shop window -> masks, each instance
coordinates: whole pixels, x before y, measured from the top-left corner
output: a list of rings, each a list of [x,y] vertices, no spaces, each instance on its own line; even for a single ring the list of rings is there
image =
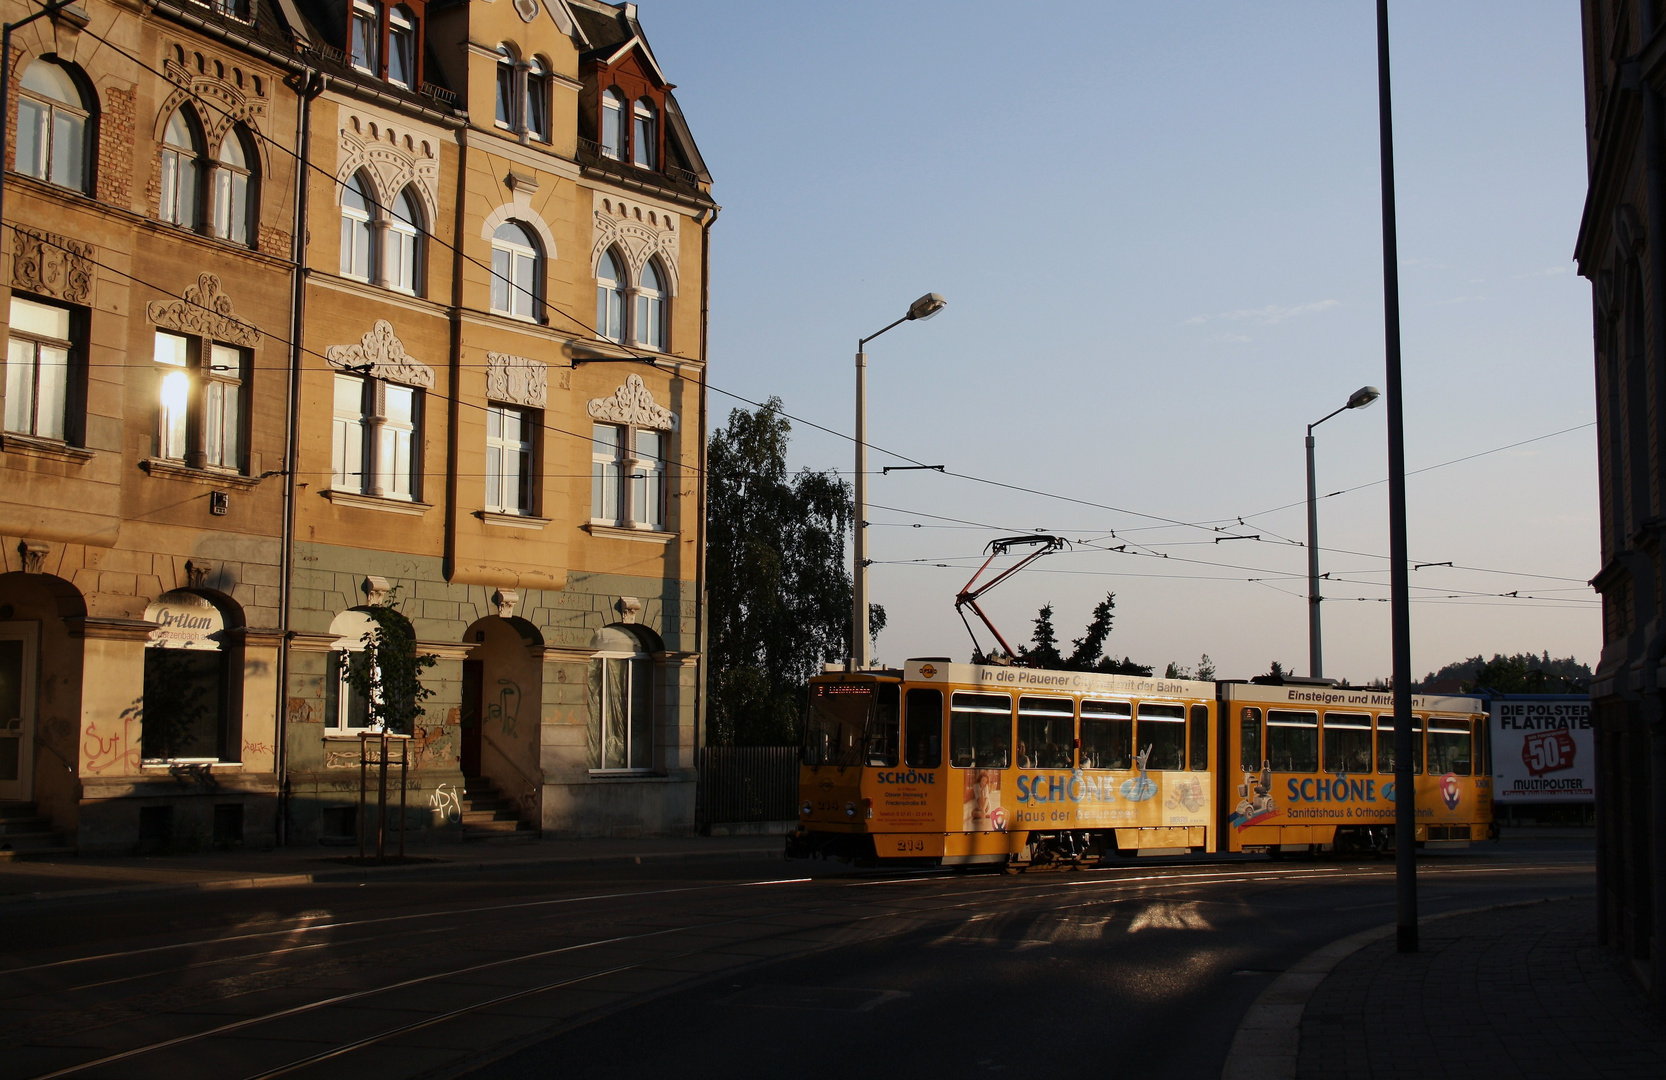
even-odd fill
[[[233,706],[232,650],[225,612],[211,600],[189,591],[165,593],[145,611],[145,620],[157,624],[145,648],[143,681],[142,754],[146,761],[216,762],[237,760],[241,749],[240,728]]]
[[[1136,710],[1137,725],[1136,740],[1144,759],[1144,767],[1148,770],[1181,770],[1185,768],[1185,707],[1180,705],[1141,703]]]
[[[487,408],[487,424],[486,509],[495,513],[529,515],[535,512],[533,493],[534,438],[538,428],[538,415],[535,411],[505,405],[489,404]]]
[[[639,639],[622,626],[606,627],[599,633],[588,682],[590,725],[588,745],[590,769],[600,772],[648,772],[654,765],[652,661]]]
[[[1018,706],[1017,764],[1019,768],[1068,769],[1073,767],[1074,715],[1072,701],[1067,698],[1020,697]]]
[[[43,56],[28,64],[20,80],[17,119],[15,167],[18,171],[59,186],[82,192],[88,191],[91,109],[74,75],[61,63]]]
[[[6,366],[4,430],[58,441],[75,441],[78,426],[75,410],[78,362],[84,351],[84,342],[78,341],[76,314],[69,308],[27,299],[14,294],[10,302],[10,320]]]
[[[1009,696],[956,692],[951,695],[950,729],[950,765],[963,768],[1008,768],[1011,764],[1011,723],[1012,702]]]
[[[1081,760],[1084,768],[1103,769],[1131,769],[1133,761],[1133,706],[1126,702],[1104,702],[1084,700],[1081,704]]]
[[[943,706],[942,691],[933,689],[910,689],[906,694],[905,736],[905,764],[911,768],[924,769],[937,769],[942,763]]]

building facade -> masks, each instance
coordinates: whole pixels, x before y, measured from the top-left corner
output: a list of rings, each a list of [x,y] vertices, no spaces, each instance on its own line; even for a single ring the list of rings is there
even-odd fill
[[[1666,573],[1666,488],[1666,335],[1659,320],[1666,316],[1666,84],[1666,8],[1658,0],[1584,0],[1582,5],[1589,186],[1576,248],[1578,271],[1592,282],[1602,568],[1592,583],[1603,597],[1603,649],[1591,692],[1598,764],[1597,789],[1599,924],[1602,940],[1625,956],[1661,1006],[1666,1007],[1666,677],[1666,624],[1662,588]]]
[[[315,843],[356,833],[361,742],[392,690],[363,678],[366,632],[392,614],[430,664],[409,740],[408,828],[455,836],[471,793],[505,797],[529,833],[606,836],[691,831],[699,689],[706,250],[716,212],[703,163],[631,6],[572,1],[89,3],[87,27],[41,18],[17,34],[5,215],[12,295],[3,464],[7,572],[0,585],[0,707],[15,730],[18,786],[5,791],[6,745],[0,731],[0,798],[25,800],[84,851],[192,841]],[[31,5],[0,6],[15,21]]]

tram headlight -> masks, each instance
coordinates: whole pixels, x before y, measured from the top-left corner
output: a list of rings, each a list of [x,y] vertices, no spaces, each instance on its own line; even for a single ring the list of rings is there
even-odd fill
[[[854,817],[856,813],[856,804],[853,802],[847,802],[845,808],[845,812],[848,817]]]
[[[811,801],[806,801],[801,804],[800,810],[801,815],[806,816],[811,815],[813,807]]]

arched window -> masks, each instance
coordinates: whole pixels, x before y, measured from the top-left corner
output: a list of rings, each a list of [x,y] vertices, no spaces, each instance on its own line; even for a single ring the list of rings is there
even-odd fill
[[[249,245],[255,236],[254,221],[256,217],[257,204],[249,153],[239,129],[234,127],[227,133],[222,142],[215,171],[213,216],[215,236]]]
[[[546,66],[540,58],[534,57],[529,63],[523,77],[523,106],[521,117],[524,129],[531,138],[547,142],[549,138],[548,122],[549,110],[549,79]]]
[[[235,638],[228,630],[227,612],[204,596],[181,590],[165,593],[146,608],[145,620],[158,626],[151,633],[144,652],[142,734],[142,755],[145,760],[237,761],[242,748],[231,672],[241,669],[241,663],[234,664]]]
[[[389,14],[388,70],[387,75],[388,81],[406,87],[414,87],[416,76],[416,20],[409,8],[402,5],[392,8]]]
[[[87,190],[89,111],[74,79],[62,65],[40,57],[25,69],[20,84],[15,167],[19,171],[57,185],[83,192]]]
[[[364,638],[375,630],[374,623],[365,612],[355,609],[339,613],[331,623],[330,632],[335,638],[329,657],[329,677],[326,683],[326,730],[341,733],[351,733],[363,730],[369,726],[368,695],[353,686],[350,677],[355,660],[363,655],[365,644]]]
[[[536,321],[541,311],[542,253],[535,238],[522,223],[511,220],[498,227],[492,238],[492,271],[491,309],[496,312]]]
[[[632,160],[635,165],[651,169],[657,167],[657,115],[653,105],[647,99],[637,100],[634,106],[634,123],[632,144],[633,152]]]
[[[371,0],[352,0],[352,15],[350,36],[353,66],[377,75],[381,73],[380,65],[381,25],[379,4]]]
[[[625,295],[625,277],[617,254],[611,250],[603,253],[597,272],[597,317],[596,328],[599,336],[614,341],[624,341]]]
[[[195,119],[183,105],[169,118],[163,135],[160,217],[164,221],[192,229],[197,228],[201,164],[201,141]]]
[[[341,208],[341,248],[340,265],[342,275],[371,281],[374,276],[374,246],[372,242],[372,208],[367,193],[368,184],[361,174],[355,174],[343,188]]]
[[[665,351],[665,320],[666,294],[657,260],[651,260],[644,267],[637,287],[634,332],[636,342],[658,351]]]
[[[516,59],[506,45],[500,45],[497,50],[498,57],[496,71],[496,123],[500,126],[513,129],[515,122],[515,67]]]
[[[601,143],[602,153],[609,158],[622,159],[625,140],[623,100],[618,93],[610,89],[602,94]]]
[[[652,661],[645,645],[629,630],[621,626],[608,626],[596,634],[588,684],[588,697],[591,720],[588,743],[590,769],[600,771],[651,771],[654,762],[653,725]]]
[[[388,286],[405,292],[416,293],[421,289],[422,239],[418,204],[412,189],[407,188],[394,200],[387,233]]]

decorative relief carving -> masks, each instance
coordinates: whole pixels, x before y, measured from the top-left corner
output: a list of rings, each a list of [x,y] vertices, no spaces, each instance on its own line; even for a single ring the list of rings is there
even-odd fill
[[[652,395],[639,375],[632,374],[612,397],[588,400],[588,414],[594,419],[609,423],[626,424],[657,430],[676,430],[678,421],[675,414],[655,402]]]
[[[39,574],[44,572],[45,559],[50,549],[48,544],[40,541],[25,541],[19,543],[17,549],[21,559],[23,572],[27,574]]]
[[[267,116],[270,85],[268,77],[244,71],[236,64],[181,42],[164,42],[163,74],[179,88],[170,94],[158,114],[160,123],[165,123],[179,105],[190,99],[199,102],[196,112],[203,124],[211,154],[217,149],[227,129],[239,120],[258,132],[262,120]]]
[[[194,589],[205,589],[212,568],[207,565],[200,565],[193,561],[188,560],[184,567],[187,578],[188,587]]]
[[[515,589],[500,588],[493,593],[492,601],[499,617],[507,619],[512,617],[519,600],[518,593]]]
[[[656,255],[669,280],[665,283],[673,296],[678,292],[678,238],[674,216],[658,210],[609,198],[601,199],[594,213],[592,265],[598,264],[604,251],[612,247],[623,256],[632,281],[638,280],[643,267]]]
[[[325,359],[334,366],[402,384],[431,389],[436,381],[433,369],[409,356],[388,320],[377,320],[371,331],[365,334],[359,344],[329,346],[325,351]]]
[[[342,110],[338,144],[337,178],[344,182],[355,173],[368,173],[376,190],[370,193],[381,205],[391,206],[400,192],[414,185],[419,194],[430,228],[437,215],[439,170],[440,164],[436,136],[420,129],[413,130],[400,123],[398,127],[390,126],[386,119],[367,113]]]
[[[528,358],[507,354],[487,352],[487,397],[496,401],[538,408],[545,408],[547,400],[547,368],[543,362]]]
[[[14,287],[31,292],[54,296],[69,302],[88,303],[91,295],[93,246],[55,234],[32,229],[26,226],[14,226]]]
[[[391,591],[391,585],[385,578],[373,575],[367,575],[360,587],[366,595],[369,604],[376,605],[382,604]]]
[[[180,300],[167,302],[153,301],[146,308],[147,318],[157,326],[247,347],[253,347],[261,340],[262,332],[234,315],[232,300],[222,291],[219,276],[209,273],[199,275],[198,284],[185,289]]]

